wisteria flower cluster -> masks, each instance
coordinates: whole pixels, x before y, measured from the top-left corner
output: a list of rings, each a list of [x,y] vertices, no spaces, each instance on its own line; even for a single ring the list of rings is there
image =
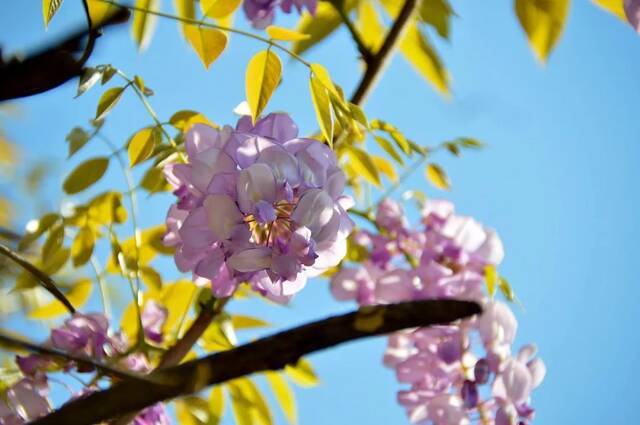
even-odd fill
[[[472,218],[456,215],[452,204],[445,201],[426,201],[422,213],[422,229],[411,229],[400,205],[388,199],[380,204],[375,220],[378,232],[361,231],[354,235],[354,242],[369,249],[369,258],[359,268],[344,268],[332,278],[331,287],[335,297],[342,300],[356,300],[360,305],[387,303],[430,298],[452,298],[476,301],[483,305],[484,313],[478,318],[469,319],[450,325],[400,331],[390,336],[384,359],[385,365],[394,368],[399,382],[409,384],[411,388],[398,392],[398,402],[406,408],[411,423],[443,425],[479,423],[501,425],[525,425],[533,419],[534,411],[530,404],[530,394],[541,382],[545,374],[545,364],[536,356],[534,345],[527,345],[514,355],[511,350],[517,330],[517,321],[506,303],[491,300],[484,292],[484,271],[488,266],[495,267],[502,261],[504,254],[502,244],[496,232],[483,226]]]
[[[79,357],[89,358],[100,363],[111,364],[132,372],[147,373],[152,371],[147,359],[143,353],[127,354],[127,342],[121,334],[110,332],[108,319],[104,315],[96,313],[83,314],[77,312],[60,326],[51,330],[49,339],[43,345]],[[47,398],[50,391],[48,374],[60,371],[67,373],[75,372],[82,373],[96,372],[94,368],[87,365],[46,355],[31,354],[25,357],[17,356],[16,362],[23,377],[9,387],[4,394],[0,394],[0,425],[20,425],[45,415],[51,411],[51,406]],[[145,305],[142,317],[144,332],[148,340],[161,343],[163,338],[160,331],[167,317],[167,309],[154,301],[148,301]],[[145,409],[138,414],[132,422],[136,425],[170,425],[170,420],[163,404],[159,403]],[[99,388],[92,383],[73,395],[72,400],[87,395]]]
[[[298,128],[287,114],[278,113],[269,115],[253,124],[248,116],[241,117],[235,129],[229,126],[219,129],[196,123],[186,135],[185,145],[189,162],[170,164],[166,170],[167,180],[173,185],[178,201],[170,208],[167,219],[168,232],[164,238],[165,244],[176,247],[175,260],[179,270],[192,272],[197,282],[211,282],[214,294],[219,297],[231,295],[239,283],[248,282],[254,290],[276,301],[285,302],[304,286],[308,277],[318,275],[341,261],[346,251],[346,239],[354,225],[346,212],[353,202],[350,197],[342,195],[346,177],[338,166],[335,155],[328,146],[314,139],[298,138]]]
[[[247,18],[255,28],[265,28],[273,22],[275,16],[275,12],[278,6],[285,13],[291,13],[294,6],[300,14],[305,7],[312,15],[315,15],[317,4],[317,0],[244,0],[243,5],[243,9]]]

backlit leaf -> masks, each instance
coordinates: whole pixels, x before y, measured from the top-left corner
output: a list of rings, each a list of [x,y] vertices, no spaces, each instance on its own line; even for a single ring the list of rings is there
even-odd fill
[[[95,235],[91,227],[87,226],[80,229],[76,235],[71,246],[71,256],[74,267],[82,266],[88,262],[93,252],[95,244]]]
[[[308,360],[302,358],[294,365],[287,365],[284,370],[291,380],[299,386],[309,388],[318,385],[320,381],[315,373],[311,364]]]
[[[66,141],[68,142],[68,157],[70,157],[83,147],[90,139],[90,134],[80,127],[74,127],[71,131],[66,137]]]
[[[592,0],[593,3],[617,17],[622,20],[626,23],[627,21],[626,15],[624,9],[624,0]]]
[[[415,21],[407,30],[400,44],[400,50],[404,56],[418,72],[424,78],[440,93],[444,95],[449,95],[449,75],[432,45],[428,40],[426,35],[418,27]]]
[[[369,48],[371,52],[376,53],[383,41],[386,30],[376,9],[374,2],[368,1],[360,1],[358,5],[358,13],[357,28],[362,39],[365,45]]]
[[[264,374],[282,410],[290,424],[295,425],[297,422],[297,411],[295,397],[294,393],[286,379],[282,377],[279,373],[269,371]]]
[[[450,17],[455,14],[448,0],[422,0],[419,11],[420,20],[432,26],[442,38],[448,39],[449,35]]]
[[[255,384],[248,378],[241,378],[232,380],[228,383],[232,404],[232,409],[238,425],[250,424],[253,425],[270,425],[272,422],[271,415],[267,404],[262,394]]]
[[[125,89],[124,87],[115,87],[109,89],[103,94],[99,100],[97,109],[96,114],[95,120],[101,120],[110,112],[120,99]]]
[[[545,62],[561,36],[568,13],[570,4],[570,0],[515,0],[515,9],[517,17],[529,40],[529,43],[539,61]]]
[[[507,279],[501,276],[500,276],[498,280],[498,285],[500,290],[503,295],[508,301],[513,302],[515,299],[515,295],[512,289],[510,284]]]
[[[202,26],[189,25],[184,27],[184,34],[190,44],[196,52],[204,66],[208,69],[212,63],[216,60],[226,47],[227,43],[227,35],[223,32],[217,29],[201,27]]]
[[[178,17],[193,20],[195,20],[195,5],[194,0],[174,0],[174,5],[176,10],[176,14]],[[190,25],[183,22],[178,21],[178,24],[184,36],[186,37],[185,29]]]
[[[429,182],[439,189],[444,190],[450,190],[450,182],[444,170],[438,165],[434,163],[430,163],[427,167],[426,172],[426,176]]]
[[[240,329],[247,329],[254,328],[267,327],[271,325],[267,322],[255,317],[242,315],[233,315],[231,318],[232,323],[234,328],[239,330]]]
[[[63,184],[64,191],[68,194],[76,194],[86,189],[98,181],[103,176],[107,169],[109,164],[109,159],[106,157],[96,157],[86,161],[77,166],[66,178]]]
[[[384,158],[379,156],[373,155],[372,158],[375,165],[378,170],[385,175],[386,175],[391,182],[397,182],[398,178],[397,174],[393,166]]]
[[[180,425],[212,425],[218,423],[212,421],[209,403],[205,400],[199,397],[192,396],[188,396],[175,401],[176,411],[176,416]]]
[[[330,2],[318,2],[315,15],[311,15],[309,12],[305,11],[299,21],[297,31],[301,33],[311,35],[308,39],[297,42],[293,45],[293,52],[299,54],[304,52],[325,38],[339,27],[342,22],[339,14]],[[356,1],[352,0],[345,0],[343,7],[346,13],[349,13],[355,5]]]
[[[157,16],[152,14],[147,13],[147,10],[154,11],[159,11],[159,0],[135,0],[135,7],[141,10],[135,10],[133,15],[132,34],[134,41],[140,51],[146,48],[150,42],[156,25]]]
[[[313,73],[310,77],[309,84],[312,102],[315,110],[316,118],[322,134],[331,148],[333,146],[334,128],[334,121],[332,109],[327,89]]]
[[[150,128],[144,128],[133,135],[129,141],[128,146],[128,155],[130,166],[131,168],[149,158],[153,151],[156,145],[160,143],[162,138],[159,129],[155,127]]]
[[[142,266],[139,268],[140,272],[140,276],[145,285],[152,290],[156,291],[160,291],[162,288],[162,280],[161,276],[155,269],[150,266]]]
[[[87,4],[89,8],[90,15],[93,27],[99,26],[102,21],[117,11],[117,6],[107,3],[102,0],[87,0]]]
[[[215,128],[215,125],[208,120],[204,115],[196,111],[188,110],[182,110],[173,114],[169,120],[170,124],[179,130],[185,133],[193,124],[201,123],[209,125]]]
[[[88,300],[92,291],[92,282],[88,279],[81,279],[74,284],[73,286],[65,295],[68,300],[76,309],[80,309]],[[64,305],[58,300],[54,300],[49,303],[30,311],[28,315],[30,319],[50,319],[68,313],[68,311]]]
[[[141,187],[150,193],[153,193],[170,190],[170,187],[164,177],[163,171],[159,168],[152,166],[145,173],[140,183]]]
[[[224,414],[225,401],[222,386],[216,386],[212,388],[210,394],[209,399],[211,418],[211,425],[216,425],[220,423]]]
[[[286,28],[273,25],[271,25],[266,28],[267,33],[271,39],[285,41],[296,41],[305,40],[310,38],[310,34],[305,34],[292,30]]]
[[[403,165],[404,163],[402,158],[395,149],[392,144],[389,140],[381,136],[376,135],[374,138],[378,145],[394,159],[398,164]]]
[[[63,242],[64,242],[65,228],[63,224],[59,224],[51,229],[48,236],[43,245],[41,253],[41,259],[42,263],[44,263],[62,248]]]
[[[498,279],[498,275],[495,266],[491,265],[487,265],[484,269],[484,275],[486,283],[487,292],[490,297],[494,296],[497,287]]]
[[[61,5],[63,0],[42,0],[42,10],[45,27],[47,27],[49,23]]]
[[[126,221],[127,216],[127,212],[122,203],[122,194],[118,192],[106,192],[95,196],[92,200],[87,203],[87,214],[92,221],[99,224],[106,225],[114,223],[122,223]]]
[[[217,19],[225,17],[233,13],[237,9],[240,4],[241,0],[200,0],[200,6],[203,14],[213,19]]]
[[[41,236],[45,232],[51,228],[61,218],[59,214],[55,213],[46,213],[36,222],[29,223],[27,227],[27,231],[21,240],[18,246],[19,250],[23,250],[27,248],[30,244]]]
[[[254,122],[264,109],[280,81],[281,77],[282,65],[278,56],[273,52],[269,50],[263,50],[255,55],[250,61],[247,68],[245,83],[247,101],[251,111]]]
[[[102,70],[95,68],[87,67],[83,72],[82,76],[80,77],[77,90],[76,97],[78,97],[95,85],[102,77]]]
[[[349,146],[347,151],[350,159],[349,163],[353,168],[357,174],[376,186],[380,186],[381,183],[378,171],[373,161],[367,152],[355,146]]]

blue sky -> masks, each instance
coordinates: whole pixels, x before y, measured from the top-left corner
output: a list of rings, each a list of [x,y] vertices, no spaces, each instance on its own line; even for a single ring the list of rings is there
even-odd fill
[[[453,99],[446,102],[427,87],[399,56],[394,59],[366,107],[367,115],[393,122],[419,143],[432,144],[461,135],[475,136],[488,144],[487,150],[465,154],[462,159],[439,157],[455,184],[451,193],[442,194],[427,186],[420,171],[402,189],[417,188],[455,201],[458,211],[473,216],[498,230],[507,249],[502,271],[510,280],[525,308],[514,307],[520,322],[518,344],[535,340],[548,367],[548,376],[533,400],[539,424],[576,423],[584,424],[629,423],[639,400],[635,383],[639,371],[640,339],[634,323],[638,316],[635,242],[640,236],[640,228],[635,221],[639,200],[637,185],[640,175],[635,163],[640,154],[637,111],[633,105],[640,91],[640,39],[630,28],[585,1],[574,2],[565,32],[547,67],[537,66],[508,2],[453,2],[457,12],[450,43],[438,43],[453,78]],[[261,44],[234,36],[227,51],[208,73],[179,36],[174,22],[161,21],[149,50],[138,55],[125,29],[110,31],[100,42],[91,63],[112,63],[130,75],[140,74],[157,93],[151,100],[161,118],[183,108],[200,110],[219,124],[233,121],[232,109],[243,99],[244,65]],[[319,388],[298,391],[301,424],[405,423],[404,412],[395,404],[395,376],[379,364],[385,341],[380,339],[352,344],[312,356],[323,383]],[[65,133],[93,116],[100,89],[73,101],[75,87],[71,83],[58,90],[18,102],[22,115],[2,122],[10,137],[22,146],[24,161],[47,157],[57,165],[54,181],[44,199],[54,209],[63,197],[55,188],[72,165],[66,162]],[[39,1],[5,4],[0,15],[1,40],[5,51],[33,47],[83,22],[80,6],[66,1],[46,34],[42,27]],[[352,308],[331,300],[325,281],[313,281],[288,308],[277,309],[259,304],[234,304],[230,309],[267,317],[280,328]],[[268,108],[289,111],[305,133],[316,128],[307,94],[306,69],[290,62],[284,72],[284,81]],[[342,32],[308,54],[310,60],[326,64],[337,82],[350,92],[358,80],[359,65],[347,34]],[[119,144],[150,120],[133,96],[126,96],[110,118],[105,133]],[[162,222],[169,198],[157,197],[142,205],[143,221],[149,225]],[[115,166],[101,186],[123,185]],[[106,152],[97,143],[73,161]]]

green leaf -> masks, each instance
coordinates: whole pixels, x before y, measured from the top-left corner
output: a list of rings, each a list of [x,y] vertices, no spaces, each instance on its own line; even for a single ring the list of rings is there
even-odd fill
[[[326,88],[313,73],[310,77],[309,84],[312,100],[318,124],[320,128],[321,132],[327,143],[331,147],[333,146],[334,128],[334,118],[328,92]]]
[[[286,365],[284,371],[291,380],[299,386],[308,388],[316,386],[319,384],[319,379],[315,373],[311,364],[308,360],[302,358],[294,365]]]
[[[570,4],[570,0],[515,0],[515,8],[516,14],[521,25],[528,37],[530,46],[539,61],[545,63],[548,57],[558,41],[562,33],[568,13]]]
[[[42,0],[42,10],[44,22],[45,27],[47,27],[49,23],[61,5],[63,0]]]
[[[109,89],[103,94],[99,100],[97,109],[96,114],[95,120],[101,120],[113,109],[120,99],[126,87],[115,87]]]
[[[213,19],[218,19],[223,18],[233,13],[237,9],[240,4],[241,0],[200,0],[200,5],[203,15]]]
[[[450,18],[455,14],[448,0],[422,0],[419,11],[419,16],[421,21],[433,27],[443,39],[448,39],[449,37]]]
[[[271,25],[266,28],[266,31],[270,38],[274,40],[287,41],[299,41],[309,39],[311,35],[301,33],[296,31],[273,25]]]
[[[218,425],[221,421],[224,415],[225,400],[222,388],[223,387],[218,385],[213,387],[210,393],[209,399],[211,418],[211,425]]]
[[[92,282],[88,279],[81,279],[75,283],[65,296],[76,309],[79,309],[84,306],[89,299],[92,291]],[[54,300],[49,303],[39,307],[29,312],[28,317],[35,320],[51,319],[68,313],[67,309],[59,300]]]
[[[380,147],[394,159],[398,164],[403,165],[404,163],[402,158],[395,149],[390,141],[382,136],[374,135],[374,139]]]
[[[240,329],[245,329],[265,327],[269,327],[270,325],[269,323],[258,318],[250,316],[240,315],[233,315],[231,318],[232,323],[234,328],[239,330]]]
[[[134,11],[132,28],[131,29],[133,38],[139,50],[142,50],[146,48],[150,42],[156,25],[157,16],[146,12],[145,10],[158,11],[159,9],[159,0],[135,0],[135,7],[139,9]]]
[[[184,27],[184,34],[190,44],[196,52],[206,69],[216,60],[225,49],[227,44],[228,39],[226,34],[220,30],[216,29],[192,25],[188,25]]]
[[[63,224],[59,224],[51,229],[48,236],[43,245],[41,255],[41,259],[42,263],[44,263],[62,248],[64,240],[65,228]]]
[[[491,265],[487,265],[484,269],[484,275],[486,283],[487,291],[490,297],[494,297],[498,281],[498,275],[495,266]]]
[[[273,52],[269,50],[263,50],[256,54],[250,61],[247,68],[245,83],[247,100],[252,116],[254,122],[264,109],[279,83],[281,78],[282,65],[278,56]]]
[[[482,149],[485,145],[480,141],[474,138],[465,137],[461,137],[455,140],[460,146],[461,146],[465,148],[472,149]]]
[[[64,191],[68,194],[76,194],[86,189],[98,181],[103,176],[107,169],[109,164],[109,158],[105,157],[96,157],[86,161],[77,166],[66,178],[63,184]]]
[[[375,164],[367,152],[355,146],[349,146],[347,151],[349,156],[350,161],[349,163],[356,173],[371,183],[377,186],[381,184],[379,173]]]
[[[90,134],[86,132],[83,128],[79,127],[74,127],[65,139],[68,143],[68,158],[69,158],[82,148],[90,139]]]
[[[160,144],[162,137],[160,131],[156,126],[151,128],[144,128],[133,135],[129,141],[128,146],[128,153],[130,168],[144,161],[150,157],[156,145]]]
[[[400,50],[403,55],[425,80],[431,84],[441,95],[449,96],[449,75],[443,65],[441,60],[425,34],[418,28],[417,23],[413,22],[408,28],[400,44]]]
[[[75,237],[71,246],[71,256],[74,267],[78,267],[87,263],[93,253],[95,242],[95,235],[91,227],[85,226],[80,229]]]
[[[515,299],[515,295],[512,289],[510,284],[507,279],[501,276],[500,276],[498,281],[498,285],[500,290],[503,295],[508,301],[513,302]]]
[[[268,371],[265,376],[286,418],[291,425],[295,425],[297,422],[297,411],[295,397],[294,393],[286,379],[282,377],[279,373]]]
[[[430,183],[434,185],[437,188],[443,190],[449,190],[451,185],[448,177],[443,169],[438,165],[434,163],[430,163],[427,167],[426,172],[426,177]]]

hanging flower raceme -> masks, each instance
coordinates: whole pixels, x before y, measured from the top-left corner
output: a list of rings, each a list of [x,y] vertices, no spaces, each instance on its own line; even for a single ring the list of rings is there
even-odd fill
[[[182,272],[192,271],[196,281],[211,281],[215,296],[230,296],[240,282],[249,282],[254,290],[277,301],[286,301],[304,286],[308,277],[317,275],[339,263],[346,253],[346,239],[353,227],[346,211],[352,204],[352,199],[342,195],[346,177],[337,165],[336,157],[328,146],[314,139],[298,138],[298,129],[287,114],[271,114],[252,125],[249,117],[241,117],[235,129],[228,126],[218,130],[202,124],[195,124],[186,135],[185,146],[189,163],[169,165],[166,171],[167,180],[174,186],[178,202],[170,208],[167,219],[168,231],[164,238],[165,244],[176,247],[175,262]]]
[[[127,354],[127,343],[121,334],[110,332],[108,319],[104,315],[96,313],[88,314],[76,313],[60,326],[51,330],[50,337],[43,345],[75,356],[89,358],[96,362],[109,364],[138,373],[146,374],[152,370],[145,354],[138,352]],[[49,391],[49,383],[48,374],[56,372],[68,373],[74,371],[81,373],[94,372],[94,367],[84,364],[78,364],[74,361],[38,354],[32,354],[25,357],[17,356],[16,363],[23,377],[9,387],[4,394],[0,393],[0,425],[17,425],[24,424],[45,415],[51,411],[51,406],[47,398]],[[167,317],[166,308],[150,300],[146,304],[142,316],[143,331],[147,339],[156,342],[162,341],[161,329]],[[142,410],[132,422],[137,425],[169,425],[171,422],[163,404],[159,403]],[[97,390],[98,386],[88,385],[73,395],[72,399],[83,397]]]
[[[290,14],[294,6],[300,14],[306,8],[314,16],[317,5],[317,0],[244,0],[243,5],[243,9],[247,18],[251,21],[253,27],[261,29],[265,28],[274,21],[276,9],[279,7],[282,11],[288,14]]]
[[[510,425],[527,424],[535,413],[529,404],[531,391],[540,384],[545,374],[544,362],[534,357],[536,350],[533,345],[524,346],[515,357],[511,351],[517,328],[516,319],[507,305],[490,299],[483,290],[485,268],[498,266],[504,255],[502,244],[496,233],[471,218],[454,214],[453,205],[445,201],[427,201],[422,212],[423,229],[411,229],[400,205],[387,199],[379,207],[375,218],[379,233],[360,231],[352,239],[369,250],[369,258],[358,268],[344,268],[332,277],[331,288],[335,297],[343,300],[354,299],[360,304],[378,304],[432,298],[451,298],[471,300],[482,303],[484,311],[480,317],[464,320],[451,325],[404,330],[390,336],[384,359],[386,365],[395,369],[398,380],[411,388],[398,392],[398,400],[407,410],[411,423],[443,425],[468,424],[476,420],[483,424]]]

